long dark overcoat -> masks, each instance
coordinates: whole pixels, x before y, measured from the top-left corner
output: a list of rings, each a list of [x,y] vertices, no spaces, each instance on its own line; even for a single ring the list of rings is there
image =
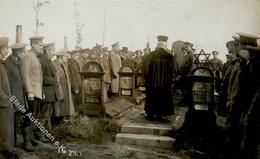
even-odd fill
[[[4,62],[1,59],[0,62],[0,151],[9,149],[9,147],[14,145],[14,108],[10,100],[9,99],[11,96],[10,83],[9,85],[8,75],[6,71]]]
[[[62,63],[57,60],[54,63],[55,68],[57,71],[57,75],[60,80],[60,85],[61,85],[64,97],[63,100],[60,101],[55,104],[54,111],[54,115],[57,116],[70,116],[74,115],[74,106],[71,91],[71,83],[70,81],[68,67],[66,63]]]

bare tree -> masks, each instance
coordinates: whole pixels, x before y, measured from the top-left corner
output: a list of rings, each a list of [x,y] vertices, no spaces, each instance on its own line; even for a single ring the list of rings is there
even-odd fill
[[[83,39],[82,38],[82,28],[84,25],[79,22],[79,13],[77,11],[76,4],[76,0],[74,3],[74,15],[76,27],[76,44],[75,49],[81,49],[81,43]]]
[[[49,3],[49,1],[45,0],[46,1],[36,0],[38,1],[34,4],[35,18],[36,23],[35,24],[35,36],[38,36],[39,34],[39,26],[43,26],[44,25],[41,21],[40,23],[39,16],[39,12],[41,8],[45,5]]]

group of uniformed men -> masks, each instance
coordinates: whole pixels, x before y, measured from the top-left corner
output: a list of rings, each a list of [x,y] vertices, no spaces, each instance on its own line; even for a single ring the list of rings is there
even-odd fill
[[[75,114],[76,108],[82,101],[82,79],[80,73],[86,71],[86,64],[91,61],[98,62],[102,67],[105,73],[104,77],[105,85],[105,102],[117,99],[119,91],[119,71],[122,66],[131,66],[135,71],[142,70],[144,77],[146,89],[146,98],[145,105],[146,119],[151,120],[167,120],[168,116],[174,113],[171,88],[172,84],[182,87],[182,93],[185,97],[186,91],[185,84],[182,80],[185,76],[189,75],[194,66],[194,53],[193,44],[188,42],[184,42],[180,49],[180,53],[176,53],[175,50],[169,51],[167,48],[167,36],[158,36],[158,43],[156,49],[152,52],[146,48],[143,53],[140,49],[131,53],[126,46],[121,51],[118,43],[113,44],[110,52],[107,47],[102,48],[102,45],[97,45],[91,49],[85,49],[70,51],[63,50],[56,52],[54,43],[43,43],[43,37],[37,36],[30,38],[30,43],[31,49],[27,52],[25,43],[17,43],[10,46],[12,52],[9,56],[8,47],[8,37],[0,37],[0,124],[0,151],[2,155],[8,154],[14,145],[17,129],[20,128],[24,139],[24,149],[27,151],[35,151],[33,140],[38,140],[42,142],[50,142],[31,122],[26,116],[15,108],[9,99],[12,95],[15,96],[18,102],[25,106],[27,112],[32,112],[35,117],[43,123],[46,128],[52,129],[52,126],[66,121]],[[218,90],[221,95],[221,105],[226,109],[228,136],[226,144],[228,150],[226,153],[227,158],[237,158],[242,155],[257,155],[259,151],[260,136],[258,108],[259,98],[259,75],[258,70],[260,50],[258,41],[259,37],[245,34],[240,34],[226,44],[228,50],[227,61],[223,66],[216,50],[212,52],[213,57],[210,61],[208,66],[218,78],[223,78],[223,82],[219,85]],[[241,146],[242,140],[244,147],[242,152]],[[246,122],[246,126],[242,124]]]
[[[80,73],[86,71],[86,63],[93,61],[98,62],[102,67],[105,73],[105,102],[118,99],[119,69],[123,66],[129,66],[137,70],[141,69],[141,59],[142,51],[140,50],[130,54],[127,47],[123,47],[123,50],[119,50],[119,43],[112,44],[112,50],[110,51],[100,45],[96,45],[93,49],[87,49],[75,50],[70,52],[63,50],[56,52],[54,43],[43,43],[44,37],[38,36],[30,37],[30,43],[31,49],[27,51],[25,43],[19,43],[9,46],[8,44],[9,40],[8,37],[0,37],[0,117],[0,149],[1,155],[8,155],[12,148],[16,142],[16,132],[20,129],[22,133],[24,141],[24,149],[27,151],[35,151],[33,144],[37,144],[36,140],[43,142],[49,142],[49,140],[33,125],[24,112],[19,111],[17,107],[18,103],[24,107],[27,113],[32,112],[34,119],[39,120],[49,131],[54,126],[60,123],[65,122],[73,116],[77,110],[76,106],[82,103],[82,97],[81,93],[82,87],[82,81]],[[14,101],[9,98],[13,95],[16,100]],[[9,48],[13,51],[9,54]]]

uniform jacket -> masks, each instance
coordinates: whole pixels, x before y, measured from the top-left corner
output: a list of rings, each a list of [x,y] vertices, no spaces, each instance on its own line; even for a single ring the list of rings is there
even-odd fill
[[[104,68],[105,73],[104,77],[105,83],[111,83],[111,62],[110,64],[111,60],[109,58],[111,57],[102,56],[102,58],[100,58],[100,60]]]
[[[223,63],[220,59],[212,59],[208,62],[210,62],[209,65],[211,70],[214,71],[222,71],[222,67]]]
[[[24,78],[26,89],[27,94],[29,93],[33,93],[34,97],[36,97],[42,99],[43,99],[44,95],[43,88],[42,89],[43,83],[43,81],[42,68],[39,60],[35,53],[33,51],[29,51],[27,55],[22,59],[22,70]]]
[[[111,88],[111,92],[114,93],[118,93],[119,91],[119,75],[118,73],[120,69],[122,66],[121,58],[119,54],[117,53],[112,53],[111,55],[110,53],[110,57],[109,60],[110,58],[111,68],[111,73],[113,78],[112,79]]]
[[[229,92],[230,104],[229,109],[229,113],[227,119],[228,126],[231,125],[229,126],[237,125],[239,122],[241,118],[242,113],[246,111],[248,108],[253,98],[255,91],[255,84],[252,79],[253,79],[249,72],[249,68],[246,66],[246,62],[244,61],[237,61],[237,62],[232,72],[229,83],[232,88],[230,88]],[[233,82],[233,83],[230,82],[234,81]]]
[[[51,60],[44,54],[45,55],[42,55],[40,60],[43,74],[43,88],[45,97],[43,101],[44,102],[55,102],[59,100],[63,99],[63,94],[61,94],[59,90],[60,88],[58,87],[61,87],[58,81],[57,72]]]
[[[122,66],[125,67],[127,66],[133,68],[134,66],[134,61],[133,60],[130,56],[126,55],[128,56],[121,55]]]
[[[71,83],[71,87],[72,93],[76,94],[75,93],[76,91],[80,91],[81,89],[81,77],[79,71],[80,73],[80,67],[76,60],[71,58],[68,61],[69,72]]]

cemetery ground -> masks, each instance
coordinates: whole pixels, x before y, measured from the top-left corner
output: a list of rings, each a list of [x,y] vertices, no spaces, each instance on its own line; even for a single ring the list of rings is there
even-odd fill
[[[18,134],[18,147],[15,151],[15,159],[82,159],[153,159],[195,159],[198,153],[191,150],[187,151],[174,152],[172,148],[169,149],[144,146],[138,146],[119,144],[115,142],[117,133],[120,133],[122,125],[136,121],[141,122],[148,122],[143,118],[144,113],[143,109],[144,103],[137,106],[132,100],[120,99],[109,104],[116,106],[119,106],[125,103],[132,105],[124,114],[120,115],[116,118],[96,118],[94,117],[90,118],[84,115],[79,115],[65,123],[62,124],[56,127],[52,132],[55,137],[55,140],[60,142],[61,147],[56,147],[54,143],[48,144],[37,142],[36,151],[34,152],[27,152],[22,149],[22,136]],[[188,108],[181,107],[177,107],[175,113],[171,120],[174,128],[177,128],[181,126],[184,120],[184,115]],[[203,159],[201,153],[199,158]]]

